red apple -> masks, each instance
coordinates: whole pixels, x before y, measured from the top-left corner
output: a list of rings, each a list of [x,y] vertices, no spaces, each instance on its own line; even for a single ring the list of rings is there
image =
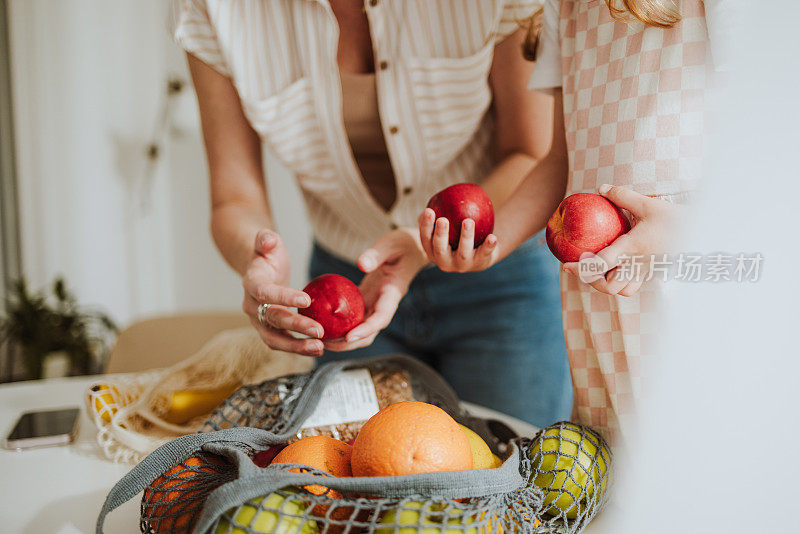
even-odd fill
[[[261,450],[255,453],[252,458],[253,463],[259,467],[267,467],[278,454],[282,450],[287,446],[282,444],[280,445],[274,445],[265,450]]]
[[[299,313],[317,321],[324,328],[324,334],[321,339],[335,339],[340,338],[363,321],[365,313],[365,306],[363,298],[357,286],[348,279],[336,274],[324,274],[312,280],[303,290],[311,297],[311,306],[299,309]]]
[[[475,229],[474,248],[480,246],[488,235],[492,233],[494,225],[494,212],[491,200],[480,186],[472,183],[460,183],[448,187],[434,195],[426,206],[434,211],[437,219],[443,217],[449,220],[449,244],[452,249],[457,249],[460,238],[462,221],[469,218],[475,222]]]
[[[606,198],[600,195],[591,193],[576,193],[565,198],[548,221],[546,229],[546,239],[551,252],[562,262],[577,262],[583,252],[596,253],[609,245],[620,236],[629,231],[630,225],[626,217],[618,207]]]

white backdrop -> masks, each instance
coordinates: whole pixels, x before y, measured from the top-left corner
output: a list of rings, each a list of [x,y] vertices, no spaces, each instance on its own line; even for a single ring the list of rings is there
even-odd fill
[[[619,534],[723,533],[785,533],[798,531],[792,512],[800,495],[797,483],[800,467],[796,460],[800,431],[797,424],[798,388],[800,381],[797,336],[800,313],[796,300],[800,294],[797,201],[800,191],[797,167],[800,113],[797,105],[799,34],[796,29],[800,6],[795,0],[769,1],[769,15],[757,16],[746,2],[727,4],[741,10],[732,35],[737,36],[728,83],[710,103],[713,120],[708,175],[685,250],[718,253],[761,253],[763,261],[758,282],[687,283],[677,288],[662,339],[664,357],[654,362],[638,446],[628,466],[629,484],[617,496],[623,511],[614,523]]]
[[[238,309],[242,297],[238,278],[223,262],[210,239],[207,174],[193,92],[189,85],[179,98],[175,119],[149,188],[142,187],[147,163],[144,150],[152,137],[170,75],[188,80],[183,54],[171,40],[167,30],[168,2],[161,0],[10,0],[9,7],[16,133],[18,154],[23,270],[33,286],[39,287],[62,273],[82,302],[106,308],[122,324],[139,317],[186,310]],[[278,225],[294,259],[293,286],[303,287],[310,235],[294,179],[268,157],[268,175]]]

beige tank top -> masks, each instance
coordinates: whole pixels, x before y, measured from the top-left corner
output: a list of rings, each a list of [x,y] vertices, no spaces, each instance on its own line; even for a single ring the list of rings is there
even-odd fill
[[[345,127],[356,163],[371,194],[384,210],[389,211],[396,200],[396,182],[384,137],[380,120],[374,73],[360,74],[341,72],[343,99],[343,115]]]

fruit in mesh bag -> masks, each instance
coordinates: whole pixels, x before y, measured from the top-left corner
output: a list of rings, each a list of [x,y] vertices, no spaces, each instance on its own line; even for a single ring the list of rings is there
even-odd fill
[[[324,333],[321,339],[335,339],[340,338],[364,320],[365,306],[362,294],[356,285],[346,278],[336,274],[324,274],[312,280],[304,289],[311,299],[311,306],[299,309],[299,313],[316,321],[323,327]]]
[[[172,393],[168,410],[162,416],[167,422],[180,425],[188,422],[194,418],[207,414],[212,411],[224,401],[241,386],[239,382],[222,386],[214,389],[200,390],[188,390],[176,391]]]
[[[473,469],[486,469],[499,467],[503,463],[501,459],[494,455],[489,447],[483,439],[474,431],[463,425],[459,425],[467,437],[470,445],[473,462]]]
[[[119,391],[114,385],[102,384],[96,384],[91,387],[91,397],[93,400],[92,404],[95,411],[100,417],[103,422],[110,423],[113,415],[118,411],[118,404],[116,399],[119,397]]]
[[[569,519],[573,519],[593,505],[593,499],[598,488],[605,493],[611,474],[609,470],[611,457],[610,452],[604,441],[596,432],[585,426],[567,422],[561,422],[547,428],[539,435],[530,448],[533,472],[532,483],[545,491],[544,503],[548,514],[557,515],[564,513]]]
[[[303,464],[328,473],[336,477],[352,477],[351,464],[352,446],[343,442],[327,436],[309,436],[301,439],[287,446],[276,455],[271,464],[292,463]],[[337,506],[328,514],[330,506],[326,504],[316,504],[311,511],[311,515],[318,517],[325,517],[329,515],[332,519],[343,521],[347,520],[353,512],[353,508],[346,506]],[[342,499],[342,493],[320,485],[309,485],[302,488],[315,495],[324,495],[332,499]],[[328,531],[336,532],[341,530],[342,525],[332,525]],[[300,468],[292,468],[291,472],[301,472]]]
[[[418,502],[406,502],[384,514],[379,523],[384,527],[378,527],[374,532],[378,534],[488,534],[494,531],[491,520],[485,523],[478,520],[483,514],[475,514],[471,515],[464,510],[456,509],[445,510],[444,505]],[[498,532],[502,532],[502,527],[498,525]]]
[[[267,534],[319,534],[319,529],[315,521],[307,518],[305,512],[307,505],[303,500],[296,496],[297,492],[292,490],[284,490],[252,499],[240,506],[229,510],[220,518],[214,531],[215,534],[248,534],[252,533]]]
[[[258,451],[253,454],[252,459],[253,463],[259,467],[264,468],[271,464],[274,459],[286,446],[282,444],[272,446],[267,449]]]
[[[336,477],[348,477],[352,476],[350,463],[352,451],[352,447],[346,443],[326,436],[310,436],[301,439],[289,445],[278,453],[272,461],[270,465],[285,463],[294,463],[306,465],[331,474]],[[335,491],[319,485],[310,485],[302,488],[317,495],[321,495],[328,491],[328,495],[334,498],[338,498],[342,495]],[[300,472],[300,468],[290,470],[294,472]]]
[[[146,533],[191,533],[205,501],[210,492],[233,478],[235,469],[230,461],[223,457],[215,454],[200,452],[176,465],[154,480],[144,491],[141,506],[142,521],[147,525]]]
[[[473,468],[472,454],[467,436],[456,421],[439,407],[418,401],[405,401],[390,405],[380,411],[367,421],[360,431],[354,443],[351,463],[354,476],[391,476],[433,472],[468,470]]]

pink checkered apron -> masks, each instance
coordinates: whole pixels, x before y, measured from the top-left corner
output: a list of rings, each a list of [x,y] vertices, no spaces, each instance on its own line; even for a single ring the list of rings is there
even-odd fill
[[[695,0],[681,1],[682,21],[669,30],[647,27],[637,21],[628,23],[613,20],[603,0],[562,0],[559,12],[565,121],[570,170],[567,194],[595,191],[604,183],[632,188],[642,194],[667,198],[682,195],[694,188],[702,172],[703,99],[710,80],[708,36],[702,2]],[[651,320],[657,313],[662,293],[658,283],[651,281],[634,297],[609,296],[598,292],[572,275],[562,272],[561,281],[563,322],[575,393],[574,418],[595,428],[619,446],[635,434],[637,401],[640,397],[643,364],[653,357],[652,336],[655,330]]]

